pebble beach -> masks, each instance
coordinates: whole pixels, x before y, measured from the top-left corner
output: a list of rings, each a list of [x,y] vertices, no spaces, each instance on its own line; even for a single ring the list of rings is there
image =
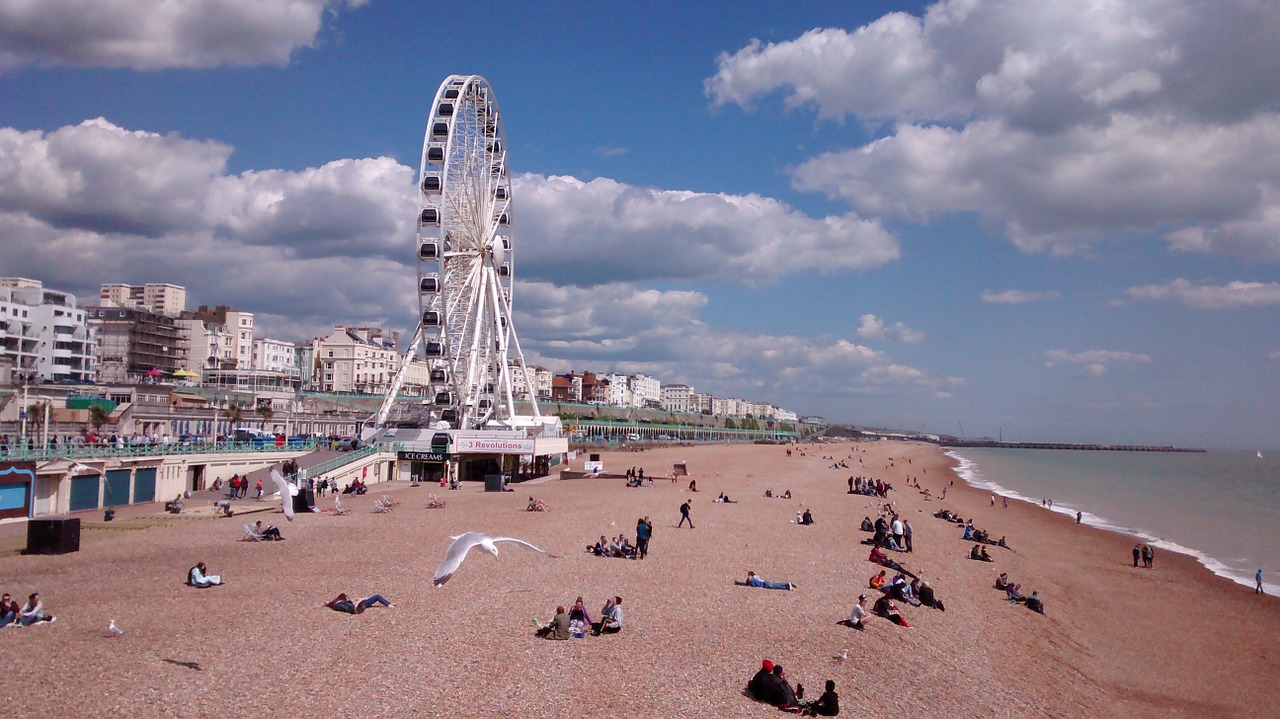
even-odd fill
[[[1158,552],[1152,570],[1131,567],[1132,538],[1084,526],[1025,502],[989,505],[989,494],[963,485],[940,448],[919,443],[846,443],[786,448],[766,445],[682,447],[602,454],[606,472],[640,468],[657,479],[655,487],[626,488],[622,479],[553,479],[494,495],[471,483],[457,492],[400,483],[371,485],[370,495],[343,499],[351,515],[306,514],[289,523],[278,513],[183,521],[95,540],[68,556],[0,556],[0,589],[20,598],[39,590],[56,624],[0,631],[6,670],[0,677],[9,716],[143,717],[310,716],[368,717],[777,716],[778,710],[743,696],[742,689],[765,657],[779,664],[816,699],[826,679],[835,680],[844,716],[1029,717],[1280,717],[1280,697],[1272,689],[1280,673],[1280,603],[1210,573],[1190,557]],[[915,552],[892,557],[925,576],[948,608],[902,607],[910,629],[876,617],[862,633],[839,624],[876,570],[857,524],[888,500],[913,527]],[[622,596],[626,625],[620,634],[557,642],[534,638],[534,624],[581,595],[596,618],[607,596]],[[470,530],[521,538],[559,556],[552,560],[500,543],[498,559],[476,550],[442,589],[432,588],[432,574],[454,535]],[[583,550],[602,535],[632,537],[642,515],[655,524],[649,558],[642,561],[594,557]],[[931,516],[946,507],[1010,544],[993,550],[994,563],[972,562],[960,527]],[[384,595],[396,605],[349,616],[322,606],[339,593]],[[992,585],[999,571],[1045,599],[1044,616],[1010,603]],[[243,522],[257,519],[280,526],[285,542],[241,542]],[[851,475],[884,480],[895,487],[886,500],[846,493]],[[199,560],[226,585],[200,591],[184,585],[186,570]],[[794,582],[795,592],[735,586],[750,570],[769,580]],[[373,513],[373,501],[385,492],[402,504],[390,514]],[[677,528],[680,504],[691,498],[694,529]],[[662,478],[681,460],[691,473],[674,483]],[[523,512],[531,495],[548,503],[547,512]],[[810,508],[817,524],[797,526],[795,514]],[[428,492],[447,501],[445,509],[425,509]],[[106,632],[111,618],[126,632],[117,638]],[[911,476],[933,499],[906,485]],[[790,489],[791,500],[763,497]],[[721,491],[738,503],[714,504]]]

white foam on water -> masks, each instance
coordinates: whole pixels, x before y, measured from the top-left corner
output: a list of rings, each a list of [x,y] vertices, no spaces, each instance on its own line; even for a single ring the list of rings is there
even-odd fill
[[[1089,526],[1140,539],[1144,543],[1168,551],[1191,556],[1213,573],[1247,587],[1255,588],[1255,577],[1253,571],[1236,569],[1205,553],[1153,534],[1145,530],[1115,523],[1100,515],[1064,504],[1055,503],[1049,507],[1043,507],[1040,500],[1031,498],[1007,488],[984,476],[975,463],[952,450],[947,450],[944,454],[956,461],[955,474],[972,487],[1003,497],[1036,505],[1054,512],[1075,518],[1077,511],[1081,512],[1081,523]],[[1264,581],[1264,590],[1274,595],[1280,587]]]

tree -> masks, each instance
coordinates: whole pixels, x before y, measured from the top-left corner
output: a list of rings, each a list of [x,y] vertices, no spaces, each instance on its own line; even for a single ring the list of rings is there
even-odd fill
[[[737,426],[732,418],[726,418],[724,422],[724,427],[727,429],[735,429]]]
[[[228,418],[233,428],[242,421],[244,409],[238,401],[233,401],[228,405],[227,410]]]
[[[274,411],[269,404],[262,404],[257,407],[256,411],[262,418],[263,429],[266,429],[265,424],[270,421],[274,414]]]
[[[95,434],[100,432],[102,426],[110,422],[110,414],[101,404],[91,404],[88,409],[89,415],[89,421]]]

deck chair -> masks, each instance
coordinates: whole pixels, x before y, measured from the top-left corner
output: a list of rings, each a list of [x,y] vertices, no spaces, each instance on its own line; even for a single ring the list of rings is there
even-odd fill
[[[388,513],[392,510],[384,504],[383,504],[381,500],[374,500],[373,511],[376,513]]]
[[[335,493],[334,496],[334,512],[335,516],[348,515],[350,514],[350,510],[342,507],[339,494]]]
[[[445,508],[445,502],[437,497],[433,494],[428,494],[426,508],[431,509]]]
[[[257,531],[254,525],[246,523],[243,527],[245,535],[242,541],[266,541],[263,535]]]
[[[396,500],[391,499],[388,494],[384,494],[382,498],[383,504],[389,508],[393,509],[399,506],[400,502]]]

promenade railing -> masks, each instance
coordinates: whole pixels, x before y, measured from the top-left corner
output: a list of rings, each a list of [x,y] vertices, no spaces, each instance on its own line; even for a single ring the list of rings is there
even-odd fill
[[[393,449],[395,445],[381,444],[371,444],[341,454],[307,469],[307,477],[318,479],[325,474],[362,459],[385,450]]]
[[[274,453],[312,451],[329,446],[327,441],[308,440],[287,442],[279,446],[269,442],[174,443],[170,444],[154,443],[118,446],[114,445],[65,444],[54,447],[37,446],[30,448],[11,446],[0,448],[0,459],[12,461],[44,461],[58,459],[76,460],[81,459],[130,458],[177,455],[247,453]]]

